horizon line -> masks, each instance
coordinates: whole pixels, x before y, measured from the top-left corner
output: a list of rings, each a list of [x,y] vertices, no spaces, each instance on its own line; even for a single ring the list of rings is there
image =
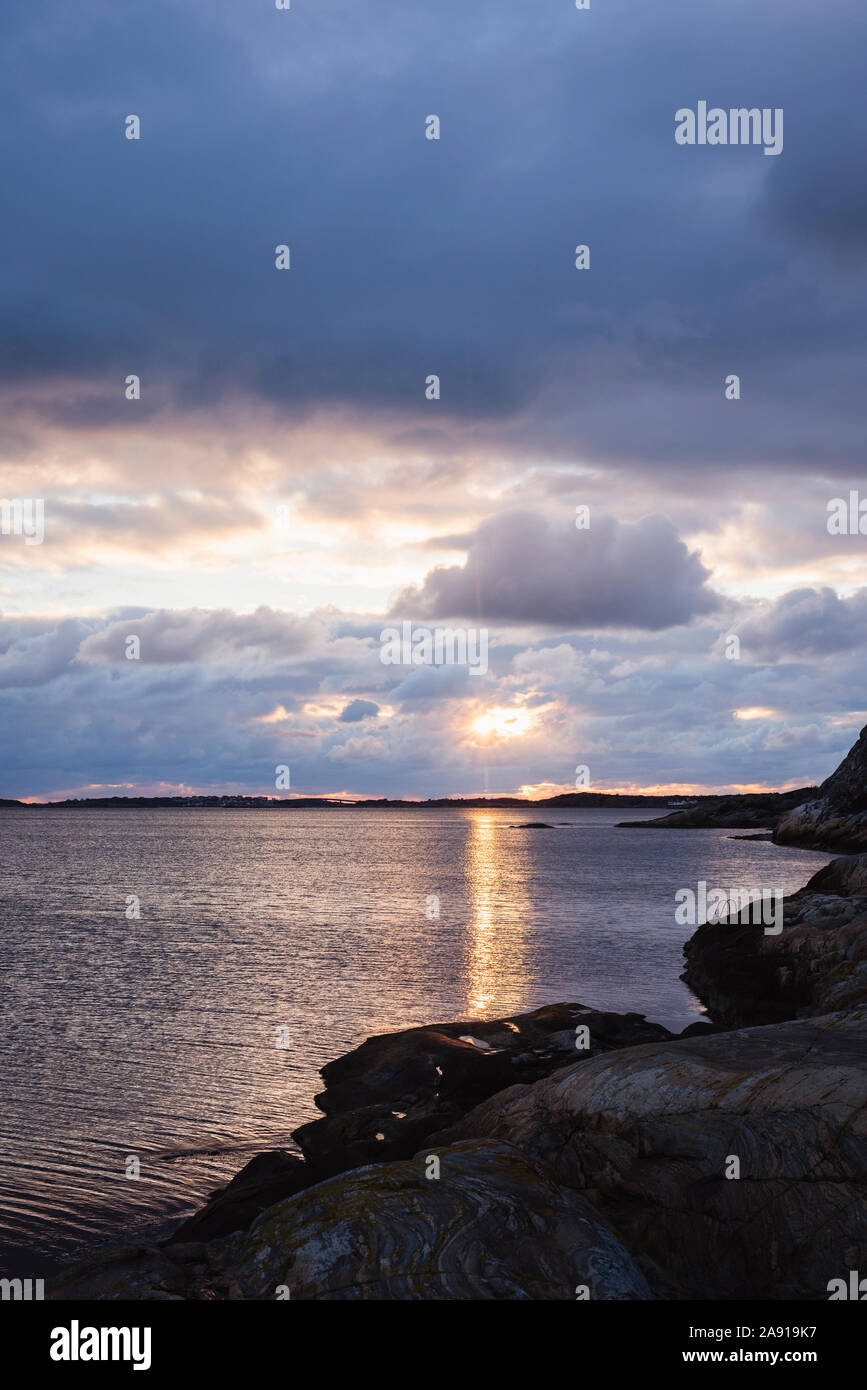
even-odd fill
[[[553,790],[545,795],[533,797],[513,792],[460,793],[426,797],[416,796],[367,795],[358,793],[297,793],[284,797],[264,793],[228,791],[200,792],[188,791],[140,792],[130,788],[123,793],[114,790],[87,796],[73,795],[44,800],[31,795],[20,797],[0,797],[0,804],[41,807],[136,801],[188,803],[198,801],[222,801],[257,802],[265,807],[314,802],[324,805],[419,805],[476,802],[512,802],[529,805],[549,803],[566,797],[583,800],[602,798],[637,799],[664,801],[672,797],[690,797],[696,799],[754,795],[784,795],[794,791],[814,791],[817,784],[776,787],[745,785],[720,789],[684,788],[682,784],[667,788],[591,790],[587,789]]]

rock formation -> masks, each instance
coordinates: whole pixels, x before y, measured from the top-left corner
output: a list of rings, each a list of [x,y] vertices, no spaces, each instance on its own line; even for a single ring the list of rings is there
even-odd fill
[[[548,1170],[559,1184],[589,1196],[599,1216],[615,1229],[658,1297],[720,1299],[825,1299],[828,1280],[842,1275],[867,1236],[863,1195],[867,1172],[866,1009],[771,1026],[638,1047],[572,1067],[530,1088],[515,1088],[485,1102],[440,1140],[449,1143],[471,1139],[508,1143]],[[732,1159],[739,1164],[738,1177],[726,1175]]]
[[[595,1055],[532,1085],[509,1086],[477,1107],[411,1158],[352,1169],[270,1205],[247,1230],[221,1238],[104,1254],[51,1282],[51,1298],[214,1299],[575,1299],[579,1287],[592,1299],[825,1299],[828,1282],[855,1267],[867,1235],[863,1194],[867,1171],[867,1089],[864,1078],[867,1012],[861,1008],[771,1026],[660,1041]]]
[[[575,1029],[580,1023],[589,1030],[589,1044],[582,1057],[673,1036],[664,1028],[637,1014],[622,1015],[589,1009],[579,1004],[556,1004],[507,1019],[437,1024],[374,1037],[321,1070],[327,1088],[314,1099],[324,1115],[293,1132],[305,1161],[280,1150],[257,1156],[223,1189],[171,1236],[170,1242],[211,1239],[248,1226],[268,1206],[330,1176],[373,1162],[410,1157],[428,1137],[452,1124],[482,1100],[512,1084],[532,1083],[577,1058]]]
[[[859,853],[867,850],[867,725],[839,767],[819,787],[816,797],[807,799],[783,816],[776,827],[774,838],[778,843],[798,844],[839,853]]]
[[[326,1181],[263,1212],[249,1232],[210,1242],[138,1249],[97,1258],[56,1282],[51,1297],[148,1299],[273,1299],[287,1295],[296,1300],[575,1299],[578,1285],[602,1299],[647,1299],[651,1292],[631,1256],[585,1197],[560,1183],[509,1144],[468,1142],[431,1152],[442,1164],[439,1178],[427,1178],[428,1156],[362,1168]]]
[[[683,948],[687,964],[683,978],[709,1010],[710,1016],[731,1028],[854,1007],[867,1002],[867,855],[835,859],[811,878],[805,887],[783,901],[783,922],[780,934],[765,934],[762,926],[729,919],[701,925]]]
[[[660,829],[723,828],[772,829],[786,815],[816,792],[817,788],[803,788],[783,793],[762,793],[735,795],[704,800],[697,804],[658,818],[647,820],[619,822],[617,828],[649,828]]]

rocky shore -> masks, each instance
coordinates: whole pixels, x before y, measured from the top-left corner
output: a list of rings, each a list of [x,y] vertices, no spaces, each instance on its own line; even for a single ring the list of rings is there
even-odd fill
[[[856,743],[836,770],[818,789],[817,795],[787,812],[776,825],[774,839],[780,844],[797,844],[812,848],[828,849],[837,853],[859,853],[867,851],[867,725]]]
[[[811,787],[787,792],[744,794],[708,799],[665,816],[648,820],[619,822],[616,828],[653,828],[657,829],[726,828],[773,830],[791,811],[817,794],[817,788]]]
[[[322,1117],[294,1131],[302,1156],[280,1151],[259,1155],[163,1244],[118,1250],[66,1271],[47,1292],[55,1299],[542,1299],[828,1299],[828,1283],[867,1263],[867,853],[832,861],[783,904],[783,931],[773,935],[740,919],[701,925],[685,947],[685,979],[708,1009],[708,1019],[676,1035],[636,1014],[619,1015],[565,1002],[510,1018],[447,1023],[376,1037],[323,1068]],[[833,843],[842,824],[858,839],[865,734],[807,812],[789,810],[776,827],[780,841],[809,823],[810,844]]]
[[[710,1016],[729,1029],[849,1009],[867,1004],[867,854],[835,859],[816,873],[803,888],[783,901],[782,932],[767,935],[762,927],[736,918],[700,925],[685,946],[686,969],[682,977],[707,1007]],[[867,1100],[867,1042],[865,1038],[865,1096]]]

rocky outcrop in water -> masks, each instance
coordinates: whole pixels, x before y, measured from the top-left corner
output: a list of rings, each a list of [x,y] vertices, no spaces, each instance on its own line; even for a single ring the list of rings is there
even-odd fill
[[[794,791],[735,795],[708,800],[661,817],[648,820],[620,822],[616,828],[687,828],[722,828],[771,829],[793,808],[806,800],[817,788],[802,788]]]
[[[859,853],[867,850],[867,725],[855,744],[833,774],[821,784],[815,797],[805,799],[781,819],[776,827],[774,838],[778,843],[794,844],[841,853]]]
[[[529,1084],[576,1059],[576,1026],[585,1026],[589,1034],[585,1057],[640,1043],[671,1038],[672,1033],[638,1014],[622,1015],[567,1003],[545,1006],[530,1013],[492,1021],[477,1020],[430,1025],[375,1037],[321,1069],[326,1089],[314,1098],[324,1116],[293,1131],[304,1160],[279,1150],[258,1156],[171,1236],[171,1243],[209,1239],[248,1227],[264,1208],[328,1177],[370,1163],[410,1157],[428,1137],[450,1125],[484,1099],[515,1083]]]
[[[514,1083],[531,1083],[577,1058],[575,1028],[581,1023],[589,1030],[589,1055],[670,1037],[669,1031],[637,1014],[618,1015],[564,1002],[508,1019],[480,1020],[434,1025],[371,1038],[352,1052],[323,1067],[321,1073],[327,1088],[314,1099],[325,1115],[292,1133],[308,1160],[331,1165],[334,1172],[369,1162],[411,1155],[428,1136],[446,1127],[482,1100]]]
[[[825,1299],[829,1281],[856,1267],[867,1236],[863,1194],[867,1173],[867,1095],[863,1078],[867,1012],[852,1010],[773,1026],[656,1042],[589,1058],[536,1083],[510,1087],[487,1100],[411,1159],[351,1169],[271,1206],[245,1231],[221,1239],[127,1250],[100,1257],[51,1282],[50,1298],[145,1299],[569,1299]]]
[[[867,855],[836,859],[814,875],[803,889],[782,901],[782,931],[766,935],[763,925],[731,919],[701,925],[683,948],[687,965],[683,977],[715,1019],[730,1027],[787,1019],[867,1004]]]

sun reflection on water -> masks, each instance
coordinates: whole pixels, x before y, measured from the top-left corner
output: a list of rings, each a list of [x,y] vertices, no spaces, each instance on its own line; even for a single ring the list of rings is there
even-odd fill
[[[519,1003],[513,983],[525,956],[531,907],[522,875],[515,872],[515,846],[506,847],[502,838],[510,832],[503,822],[484,812],[470,814],[469,832],[464,849],[463,864],[467,898],[472,914],[468,923],[466,981],[468,1014],[486,1015],[505,1009],[511,1012]]]

